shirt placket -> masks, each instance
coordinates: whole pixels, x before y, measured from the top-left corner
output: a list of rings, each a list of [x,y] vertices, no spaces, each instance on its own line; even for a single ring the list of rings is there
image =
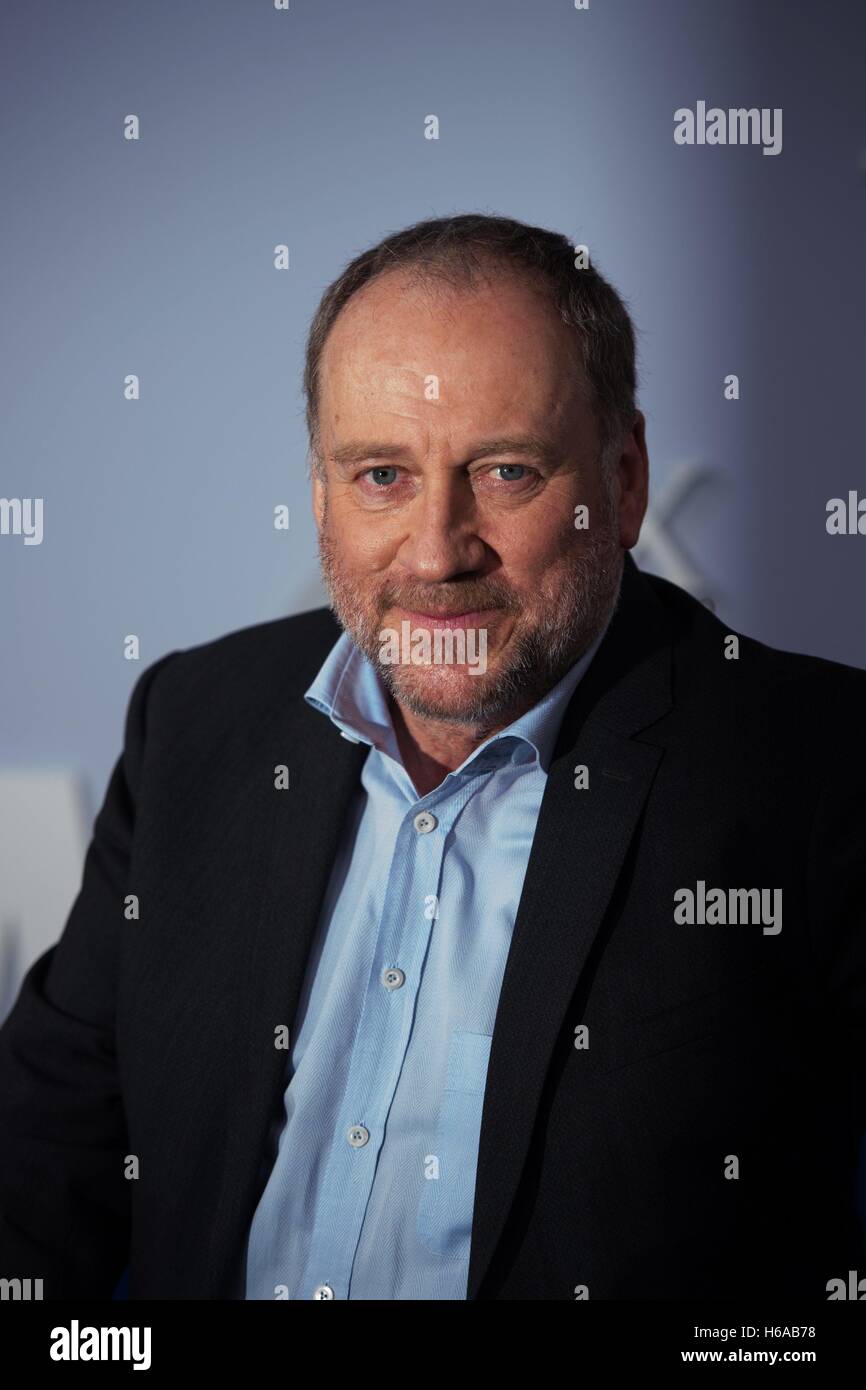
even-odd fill
[[[410,805],[397,834],[360,1020],[356,1030],[345,1093],[338,1114],[319,1204],[328,1213],[325,1223],[318,1222],[311,1244],[302,1286],[313,1299],[348,1299],[352,1270],[374,1181],[388,1116],[408,1048],[443,875],[446,840],[456,818],[478,786],[481,766],[477,772]]]

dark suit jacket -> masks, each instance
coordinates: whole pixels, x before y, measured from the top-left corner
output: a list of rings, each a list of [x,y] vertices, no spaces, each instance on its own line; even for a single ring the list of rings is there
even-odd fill
[[[468,1297],[571,1300],[583,1285],[590,1299],[796,1297],[826,1299],[826,1281],[866,1267],[856,1208],[858,1144],[866,1118],[866,672],[741,639],[739,659],[724,659],[726,626],[674,584],[641,573],[628,556],[621,600],[606,638],[566,712],[539,815],[496,1017],[480,1137]],[[81,888],[59,943],[34,963],[0,1037],[0,1276],[44,1278],[45,1297],[110,1296],[128,1259],[132,1298],[239,1298],[245,1239],[273,1157],[267,1146],[284,1097],[286,1053],[273,1047],[275,1025],[293,1023],[308,952],[348,802],[369,749],[351,744],[301,698],[340,631],[327,608],[249,628],[158,661],[141,674],[129,702],[124,746],[95,824]],[[675,924],[675,892],[709,888],[783,889],[782,931],[768,935],[759,924]],[[290,789],[274,789],[275,765],[289,765]],[[140,920],[125,919],[125,894],[138,895]],[[589,768],[589,789],[575,789],[575,766]],[[125,1156],[138,1156],[139,1177],[124,1177]],[[574,1046],[578,1025],[588,1026],[588,1048]]]

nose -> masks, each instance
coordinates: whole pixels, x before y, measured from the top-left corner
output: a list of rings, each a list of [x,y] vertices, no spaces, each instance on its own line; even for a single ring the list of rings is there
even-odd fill
[[[478,516],[476,502],[470,481],[452,473],[427,481],[406,512],[407,532],[397,552],[396,558],[404,570],[418,579],[429,583],[444,582],[465,573],[476,573],[484,565],[487,547],[477,532]]]

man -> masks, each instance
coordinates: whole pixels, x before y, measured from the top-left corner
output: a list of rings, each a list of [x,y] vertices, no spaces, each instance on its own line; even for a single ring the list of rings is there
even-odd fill
[[[635,406],[634,333],[624,304],[595,268],[578,269],[564,237],[504,219],[468,215],[415,225],[357,258],[324,295],[309,336],[306,375],[314,509],[331,608],[248,629],[160,660],[141,675],[129,704],[125,744],[95,826],[81,890],[59,944],[34,964],[0,1036],[2,1274],[44,1278],[45,1297],[110,1296],[129,1256],[131,1297],[289,1299],[827,1298],[830,1282],[865,1264],[857,1206],[858,1143],[866,1126],[866,817],[864,809],[866,674],[838,664],[776,651],[730,630],[678,587],[640,572],[630,557],[647,505],[645,417]]]

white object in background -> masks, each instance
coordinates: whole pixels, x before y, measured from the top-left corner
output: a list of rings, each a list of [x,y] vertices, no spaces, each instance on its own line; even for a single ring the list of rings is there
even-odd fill
[[[81,884],[85,852],[89,839],[82,784],[76,774],[64,769],[0,768],[0,1022],[5,1018],[16,999],[23,976],[37,957],[58,940]]]
[[[672,524],[674,516],[693,492],[712,477],[710,468],[692,463],[673,469],[667,477],[661,489],[651,501],[643,522],[640,538],[634,550],[634,558],[638,565],[682,587],[711,609],[715,607],[713,585],[687,553],[675,534]]]

